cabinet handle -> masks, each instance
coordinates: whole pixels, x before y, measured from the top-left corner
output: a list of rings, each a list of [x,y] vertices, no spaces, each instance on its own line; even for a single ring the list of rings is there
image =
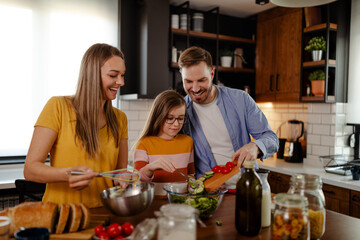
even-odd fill
[[[273,86],[272,82],[273,80],[273,76],[271,73],[270,78],[270,88],[269,86],[270,91],[273,91],[272,84]]]
[[[326,190],[323,189],[323,192],[326,193],[331,194],[335,194],[335,192],[334,191]]]
[[[352,200],[352,201],[357,202],[359,202],[359,197],[355,195],[353,195]]]
[[[275,83],[276,87],[276,91],[279,91],[278,86],[278,84],[279,74],[276,74],[276,82]]]

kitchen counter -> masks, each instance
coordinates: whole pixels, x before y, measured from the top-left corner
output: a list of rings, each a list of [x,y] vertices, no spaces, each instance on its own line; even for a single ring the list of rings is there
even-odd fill
[[[331,173],[327,173],[323,168],[312,167],[310,166],[306,166],[302,163],[292,163],[286,162],[282,159],[272,158],[264,159],[262,163],[259,159],[258,161],[259,167],[275,172],[290,175],[297,173],[302,173],[313,174],[317,175],[321,177],[324,183],[331,185],[340,187],[352,190],[360,191],[360,181],[352,180],[352,176],[344,176]]]
[[[271,157],[262,161],[258,160],[259,166],[261,168],[267,169],[271,171],[289,175],[296,173],[303,173],[314,174],[319,175],[322,179],[324,183],[352,190],[360,191],[360,181],[356,181],[352,180],[352,176],[343,176],[330,173],[326,173],[323,168],[310,167],[306,166],[302,163],[292,163],[286,162],[282,159]],[[15,188],[15,179],[24,179],[23,170],[24,164],[13,164],[11,165],[0,165],[0,189]]]
[[[212,217],[204,222],[207,226],[206,228],[202,228],[197,224],[197,240],[218,240],[253,239],[262,239],[264,240],[271,239],[271,227],[263,228],[258,236],[252,237],[246,237],[237,233],[234,222],[235,222],[234,209],[235,211],[235,195],[230,194],[226,194],[219,208]],[[345,240],[355,239],[357,235],[360,236],[360,219],[358,219],[327,210],[326,213],[326,228],[324,236],[320,239],[332,240],[336,240],[340,239]],[[168,200],[163,198],[155,198],[150,207],[142,213],[132,217],[120,217],[113,215],[105,208],[101,208],[91,209],[91,212],[95,214],[111,214],[110,222],[114,222],[123,223],[127,221],[137,226],[137,224],[146,218],[154,218],[154,211],[158,211],[161,205],[168,203]],[[219,226],[216,225],[216,221],[222,221],[223,225]]]

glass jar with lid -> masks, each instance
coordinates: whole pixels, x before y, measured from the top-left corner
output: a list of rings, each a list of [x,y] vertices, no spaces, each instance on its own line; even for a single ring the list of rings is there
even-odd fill
[[[320,177],[316,175],[306,174],[294,174],[291,178],[291,184],[288,193],[295,194],[299,194],[308,198],[308,208],[310,224],[310,235],[311,239],[318,239],[324,234],[325,230],[325,216],[326,212],[325,207],[325,200],[324,195],[322,189],[322,181]]]
[[[160,207],[160,211],[157,215],[159,216],[158,221],[158,240],[164,240],[168,239],[175,240],[184,240],[182,239],[191,240],[196,240],[196,219],[197,209],[188,205],[178,204],[167,204]]]
[[[279,240],[306,240],[310,239],[310,234],[308,214],[308,202],[306,197],[296,194],[280,193],[275,196],[275,209],[274,216],[272,224],[272,239]]]

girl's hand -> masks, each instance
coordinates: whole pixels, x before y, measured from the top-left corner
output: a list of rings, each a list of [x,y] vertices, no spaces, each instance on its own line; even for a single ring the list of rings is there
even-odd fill
[[[85,166],[75,166],[77,167],[72,167],[68,169],[69,177],[68,176],[69,187],[75,190],[81,190],[89,186],[91,182],[94,177],[98,176],[98,173],[93,171],[89,168]],[[85,173],[84,175],[72,175],[69,173],[73,170],[81,171]]]
[[[145,173],[150,179],[153,175],[153,172],[157,170],[163,170],[169,172],[174,172],[176,168],[175,167],[169,159],[163,158],[161,158],[157,160],[149,164],[148,164],[144,167],[142,172]]]

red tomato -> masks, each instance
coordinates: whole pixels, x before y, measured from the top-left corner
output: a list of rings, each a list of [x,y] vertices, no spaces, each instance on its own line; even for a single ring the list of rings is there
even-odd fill
[[[134,226],[130,223],[128,222],[126,222],[122,225],[123,233],[122,235],[126,237],[131,235],[134,230]]]
[[[124,237],[120,235],[120,236],[115,237],[113,240],[119,240],[126,239]]]
[[[234,165],[235,166],[233,162],[227,162],[226,165],[226,167],[228,167],[232,169],[233,167],[234,169]]]
[[[100,233],[105,232],[106,232],[106,230],[104,226],[103,225],[99,225],[95,227],[94,232],[96,236],[99,236]]]
[[[117,223],[114,223],[112,224],[108,227],[107,232],[110,237],[115,237],[121,235],[122,231],[122,229],[121,225]]]
[[[226,174],[231,172],[231,169],[230,168],[225,166],[226,167],[222,167],[221,169],[221,173],[223,174]]]
[[[221,167],[219,166],[214,166],[212,169],[213,172],[216,173],[221,173]]]
[[[107,232],[102,232],[100,233],[98,234],[100,235],[97,235],[99,239],[105,240],[109,240],[110,238]]]

